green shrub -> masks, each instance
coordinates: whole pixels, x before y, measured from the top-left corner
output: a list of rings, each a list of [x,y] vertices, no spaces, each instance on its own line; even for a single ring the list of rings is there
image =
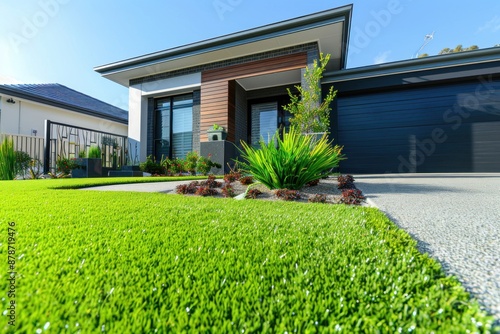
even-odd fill
[[[24,178],[30,166],[31,158],[29,154],[23,151],[15,151],[16,167],[16,175],[20,175]]]
[[[89,158],[93,158],[98,159],[102,158],[102,154],[101,150],[99,146],[92,146],[88,149],[87,156]]]
[[[206,157],[200,156],[198,160],[197,167],[198,174],[199,173],[203,175],[207,175],[213,167],[217,168],[221,168],[221,165],[217,163],[211,161],[211,156],[209,153],[208,157]]]
[[[241,163],[244,171],[252,175],[255,179],[271,189],[285,189],[300,190],[308,183],[327,175],[330,170],[338,166],[339,162],[343,157],[341,154],[341,147],[333,146],[327,139],[325,134],[319,140],[315,140],[312,136],[304,135],[295,127],[291,127],[288,133],[283,129],[283,138],[281,139],[277,132],[267,144],[261,140],[260,144],[260,148],[254,148],[242,141],[243,149],[240,154],[245,161]]]
[[[16,153],[15,155],[13,140],[9,138],[4,138],[0,146],[0,180],[13,180],[16,176]]]
[[[56,162],[56,168],[58,172],[61,172],[65,174],[70,174],[71,170],[79,168],[79,166],[74,158],[59,157]]]
[[[170,165],[170,173],[176,175],[184,173],[186,170],[186,162],[184,159],[178,158],[174,158],[176,159],[171,160]]]
[[[161,163],[157,163],[155,158],[153,155],[149,155],[144,163],[140,163],[139,167],[140,167],[141,171],[149,173],[153,175],[161,175],[165,174],[165,170]]]
[[[186,171],[190,173],[192,175],[196,175],[196,170],[197,164],[199,157],[197,152],[194,151],[192,152],[187,153],[186,157],[185,161],[186,159],[185,167],[186,165]]]

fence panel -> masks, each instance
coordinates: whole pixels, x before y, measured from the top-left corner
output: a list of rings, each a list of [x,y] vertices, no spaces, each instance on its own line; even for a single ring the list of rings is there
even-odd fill
[[[87,152],[90,147],[95,146],[99,146],[102,153],[102,166],[109,168],[122,166],[127,164],[129,159],[128,154],[128,141],[126,136],[119,135],[81,127],[46,120],[45,131],[45,136],[46,144],[45,148],[44,173],[51,171],[55,172],[57,159],[62,158],[77,158]]]
[[[14,144],[14,151],[21,151],[27,153],[30,157],[34,159],[39,159],[42,163],[44,159],[44,138],[40,137],[32,136],[18,135],[10,134],[6,134],[5,136],[12,139]]]

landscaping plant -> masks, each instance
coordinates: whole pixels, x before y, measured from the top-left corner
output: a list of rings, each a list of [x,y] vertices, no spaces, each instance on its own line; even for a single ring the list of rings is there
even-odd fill
[[[360,189],[343,189],[342,191],[342,195],[340,201],[341,203],[355,205],[360,205],[361,203],[365,198]]]
[[[236,182],[234,181],[240,180],[241,176],[241,173],[233,170],[229,171],[231,172],[225,174],[224,177],[224,182],[229,183]]]
[[[183,159],[179,158],[175,158],[170,161],[170,173],[174,175],[179,175],[185,172],[186,170],[186,161]]]
[[[203,175],[207,175],[213,167],[217,168],[221,168],[221,164],[211,161],[211,155],[210,153],[207,157],[201,156],[199,158],[197,164],[197,172]]]
[[[72,158],[62,157],[60,155],[56,162],[56,168],[57,172],[60,172],[64,174],[69,175],[71,172],[71,170],[79,168],[79,166],[76,162],[76,159]]]
[[[254,181],[253,176],[244,176],[239,178],[239,182],[243,185],[249,185],[254,183]]]
[[[319,184],[320,180],[321,179],[315,179],[317,180],[313,180],[307,183],[306,186],[311,187],[317,186]]]
[[[16,156],[15,154],[13,140],[7,137],[5,137],[0,145],[0,180],[13,180],[16,176]]]
[[[288,88],[288,94],[291,100],[289,104],[283,107],[286,111],[290,112],[293,116],[290,120],[290,124],[298,128],[303,133],[325,133],[329,131],[330,121],[330,105],[336,95],[337,91],[333,91],[333,85],[326,96],[322,100],[321,87],[321,81],[322,77],[330,58],[329,54],[324,56],[321,52],[319,62],[315,59],[312,68],[307,67],[304,76],[306,82],[306,86],[298,85],[294,87],[299,91],[299,95],[295,95]]]
[[[96,145],[89,147],[87,154],[87,158],[101,159],[102,157],[101,153],[102,155],[101,148],[98,146],[94,146]]]
[[[39,159],[35,158],[33,159],[31,159],[29,165],[28,169],[29,175],[31,179],[37,179],[41,177],[43,173],[43,165],[41,161]]]
[[[193,151],[186,154],[186,171],[190,173],[192,175],[196,175],[196,170],[197,164],[199,157],[197,152]]]
[[[320,140],[315,140],[311,136],[303,135],[299,129],[292,126],[288,132],[283,128],[282,137],[276,133],[268,144],[261,140],[259,149],[253,147],[242,141],[243,150],[241,150],[241,156],[245,161],[241,163],[242,169],[270,189],[285,189],[300,190],[308,183],[318,179],[328,174],[331,169],[337,167],[339,163],[343,158],[341,152],[342,148],[338,146],[333,146],[331,142],[328,142],[327,136],[323,135]]]
[[[227,183],[221,188],[221,192],[224,197],[231,197],[231,198],[235,196],[234,187]]]
[[[24,178],[27,173],[30,166],[31,158],[29,154],[23,151],[15,151],[16,168],[16,175],[21,175],[24,180]]]
[[[153,175],[163,175],[165,174],[165,170],[164,166],[160,163],[158,163],[153,155],[149,155],[146,159],[147,160],[139,165],[141,171],[149,173]]]
[[[15,230],[15,255],[16,289],[15,293],[16,315],[15,328],[9,325],[5,316],[0,328],[3,333],[284,333],[486,333],[491,330],[492,318],[486,315],[455,278],[446,275],[436,261],[418,251],[415,241],[376,208],[341,206],[324,206],[293,202],[241,201],[148,193],[81,191],[78,187],[121,183],[178,180],[182,178],[119,178],[39,180],[35,182],[0,182],[0,225],[6,236],[8,227]],[[10,307],[8,271],[6,263],[0,281],[0,290],[5,292],[0,304],[4,311]],[[9,250],[4,237],[0,258],[7,260]]]
[[[205,186],[211,188],[221,188],[223,184],[221,183],[223,182],[216,181],[216,177],[213,175],[209,175],[207,179],[208,180],[202,181],[200,183],[201,186]]]
[[[195,193],[195,195],[206,197],[204,196],[213,196],[218,194],[218,192],[216,189],[206,185],[202,185],[198,187]]]
[[[354,177],[351,175],[340,175],[337,177],[338,185],[338,189],[353,189],[355,188],[354,183]]]
[[[296,200],[301,198],[299,191],[295,190],[283,189],[279,189],[274,192],[276,197],[287,201],[291,201]]]
[[[256,188],[252,188],[247,191],[245,195],[245,198],[250,199],[255,199],[260,195],[263,193],[258,189]]]

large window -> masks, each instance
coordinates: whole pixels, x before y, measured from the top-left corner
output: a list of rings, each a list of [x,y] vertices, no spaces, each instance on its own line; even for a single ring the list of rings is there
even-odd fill
[[[291,116],[288,112],[284,111],[280,106],[281,99],[276,98],[276,101],[261,103],[251,103],[252,130],[251,133],[252,141],[252,145],[258,145],[259,140],[263,140],[267,144],[279,128],[284,127],[288,129],[290,124],[289,120]]]
[[[174,97],[162,98],[155,101],[156,106],[155,115],[155,137],[154,142],[155,156],[158,162],[162,157],[179,158],[185,158],[186,154],[192,150],[192,117],[193,119],[192,111],[193,103],[192,94]]]

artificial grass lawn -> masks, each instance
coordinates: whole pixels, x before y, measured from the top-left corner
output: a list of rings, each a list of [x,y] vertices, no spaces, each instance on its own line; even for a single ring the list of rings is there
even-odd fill
[[[102,192],[53,189],[60,187],[69,188],[92,184],[131,182],[138,179],[8,181],[0,182],[1,264],[0,291],[8,291],[7,240],[9,222],[15,222],[16,275],[16,320],[14,329],[8,325],[6,316],[2,317],[1,329],[23,333],[46,332],[117,333],[211,332],[272,332],[287,333],[321,332],[446,333],[485,332],[491,322],[455,279],[444,276],[438,263],[417,251],[415,242],[403,231],[398,229],[377,209],[334,205],[186,197],[153,193]],[[7,310],[10,299],[4,294],[2,309]]]

